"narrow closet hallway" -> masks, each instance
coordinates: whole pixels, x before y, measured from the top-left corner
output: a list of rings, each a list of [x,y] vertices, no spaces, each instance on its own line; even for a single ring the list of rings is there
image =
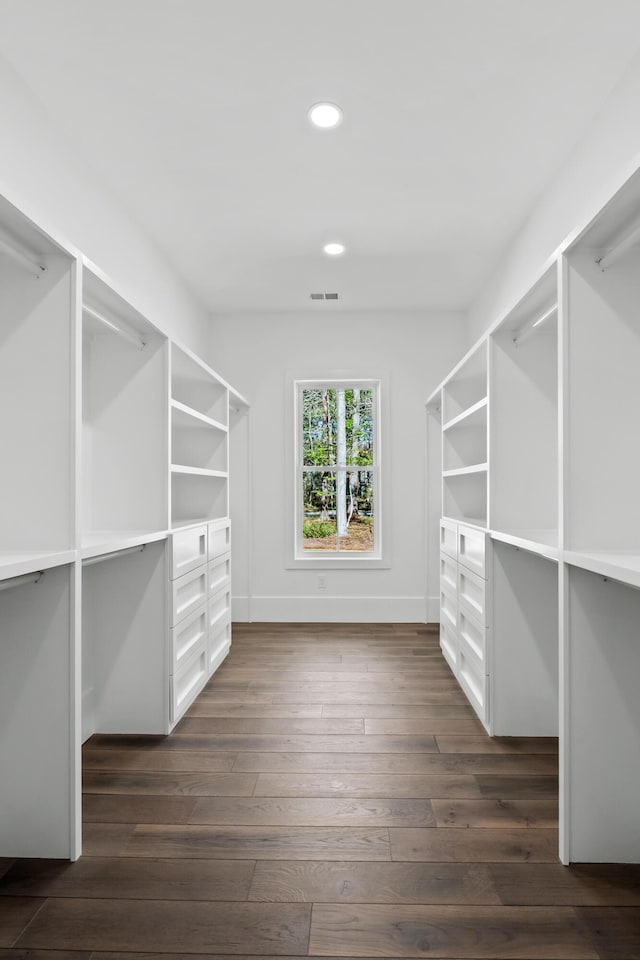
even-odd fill
[[[489,739],[441,657],[437,632],[424,625],[235,624],[231,654],[169,738],[94,735],[84,747],[84,854],[78,862],[0,859],[0,958],[68,958],[103,960],[205,956],[263,957],[614,958],[640,957],[640,865],[562,866],[557,859],[557,742],[550,739]]]

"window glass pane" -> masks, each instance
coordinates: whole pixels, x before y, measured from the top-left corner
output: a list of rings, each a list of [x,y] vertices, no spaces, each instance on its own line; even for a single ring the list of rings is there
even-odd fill
[[[302,474],[303,496],[302,540],[304,550],[337,550],[336,527],[336,474],[328,471],[309,471]]]
[[[302,389],[302,418],[303,464],[307,466],[330,466],[335,464],[337,454],[336,391],[332,389]]]
[[[353,551],[372,551],[374,547],[374,476],[372,471],[356,470],[350,471],[340,471],[337,481],[336,500],[339,529],[338,541],[340,550]]]
[[[374,427],[373,418],[373,389],[353,389],[345,390],[346,444],[346,465],[364,466],[373,464]]]

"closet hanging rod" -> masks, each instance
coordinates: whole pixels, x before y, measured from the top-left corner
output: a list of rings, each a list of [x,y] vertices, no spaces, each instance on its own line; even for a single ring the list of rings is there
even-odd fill
[[[0,252],[7,256],[37,279],[41,277],[48,267],[28,254],[11,243],[3,237],[0,236]]]
[[[89,558],[83,559],[82,564],[83,567],[94,565],[107,560],[113,559],[131,554],[142,552],[145,548],[145,544],[141,544],[141,545],[125,548],[94,556]]]
[[[38,571],[30,574],[20,575],[0,581],[0,591],[7,590],[16,587],[28,584],[36,584],[41,580],[44,575],[44,571]]]
[[[603,272],[612,265],[629,249],[640,242],[640,221],[637,221],[625,230],[603,255],[595,261]]]
[[[137,336],[126,329],[87,305],[83,303],[83,312],[87,314],[124,338],[138,349],[143,350],[147,343]]]
[[[516,332],[512,338],[513,342],[516,346],[533,334],[534,331],[549,319],[557,314],[558,304],[554,303],[551,307],[538,316],[528,321],[519,329]]]

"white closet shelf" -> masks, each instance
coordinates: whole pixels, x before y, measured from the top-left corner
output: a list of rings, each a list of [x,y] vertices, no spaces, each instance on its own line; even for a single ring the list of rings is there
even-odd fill
[[[125,549],[147,543],[159,541],[168,538],[168,529],[158,531],[128,530],[110,530],[88,531],[83,532],[81,555],[84,560],[110,552]]]
[[[445,432],[458,426],[463,426],[465,427],[486,425],[486,411],[488,402],[488,398],[485,396],[465,410],[450,420],[442,426],[442,431]]]
[[[209,477],[226,479],[228,476],[228,471],[212,470],[177,464],[171,464],[171,473],[178,475],[185,475]]]
[[[459,468],[448,470],[444,470],[442,474],[443,478],[469,475],[487,473],[488,465],[485,461],[484,463],[474,464]]]
[[[177,400],[171,399],[171,406],[174,416],[174,421],[188,427],[210,427],[228,433],[228,427],[220,422],[203,414],[191,407]]]
[[[564,551],[563,558],[566,563],[621,582],[640,589],[640,551],[607,551],[587,552],[570,550]]]
[[[66,550],[62,551],[0,551],[0,580],[7,579],[18,576],[71,563],[76,560],[76,550]]]
[[[487,529],[487,518],[468,516],[451,516],[444,513],[443,518],[457,524],[461,524],[479,528],[485,530]]]
[[[558,545],[558,530],[544,529],[523,529],[495,530],[491,527],[490,534],[492,539],[508,544],[555,561],[559,560],[560,553]]]

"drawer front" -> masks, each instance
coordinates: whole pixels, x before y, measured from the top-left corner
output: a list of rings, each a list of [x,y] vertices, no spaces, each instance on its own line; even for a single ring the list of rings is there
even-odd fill
[[[458,657],[458,679],[471,704],[475,710],[480,720],[486,725],[489,721],[489,680],[482,667],[461,639],[459,644]]]
[[[171,723],[176,722],[199,693],[207,679],[207,648],[205,643],[171,678]]]
[[[443,654],[454,674],[457,675],[458,663],[458,640],[456,632],[449,624],[443,621],[440,625],[440,646]]]
[[[451,595],[448,591],[441,586],[440,597],[440,622],[445,624],[455,632],[457,629],[457,617],[458,613],[457,606],[457,601],[455,592]]]
[[[454,521],[449,520],[442,518],[440,521],[440,547],[441,551],[449,555],[455,560],[457,560],[458,543],[458,524]]]
[[[175,626],[204,603],[207,598],[207,580],[206,567],[202,566],[171,582],[172,601],[171,626]]]
[[[458,632],[461,646],[465,646],[477,659],[482,666],[483,672],[488,673],[488,646],[487,641],[488,633],[487,628],[472,617],[460,610],[458,618]]]
[[[209,676],[217,668],[224,658],[229,650],[231,645],[231,623],[227,621],[215,631],[210,632],[208,643],[208,670]]]
[[[208,588],[209,596],[213,596],[222,589],[229,587],[231,579],[231,562],[230,553],[226,554],[212,561],[208,565]]]
[[[458,561],[473,572],[486,580],[486,542],[487,536],[485,531],[460,524],[458,528]]]
[[[440,583],[447,586],[453,591],[457,590],[457,584],[458,566],[455,560],[443,551],[440,555]]]
[[[487,581],[472,572],[462,565],[458,565],[458,592],[459,610],[473,617],[485,626],[489,626],[490,620],[488,607],[490,594]]]
[[[191,614],[171,630],[173,672],[175,673],[182,663],[191,657],[199,645],[205,647],[208,632],[207,613],[207,604],[205,603],[196,611]]]
[[[171,579],[176,579],[207,562],[207,529],[206,525],[190,528],[176,532],[171,535]]]
[[[215,632],[226,619],[230,619],[231,607],[231,595],[229,589],[224,589],[212,597],[210,597],[207,605],[208,615],[208,631],[209,635]]]
[[[230,525],[230,521],[226,520],[210,522],[208,526],[208,559],[212,560],[230,551],[230,536],[231,532]]]

